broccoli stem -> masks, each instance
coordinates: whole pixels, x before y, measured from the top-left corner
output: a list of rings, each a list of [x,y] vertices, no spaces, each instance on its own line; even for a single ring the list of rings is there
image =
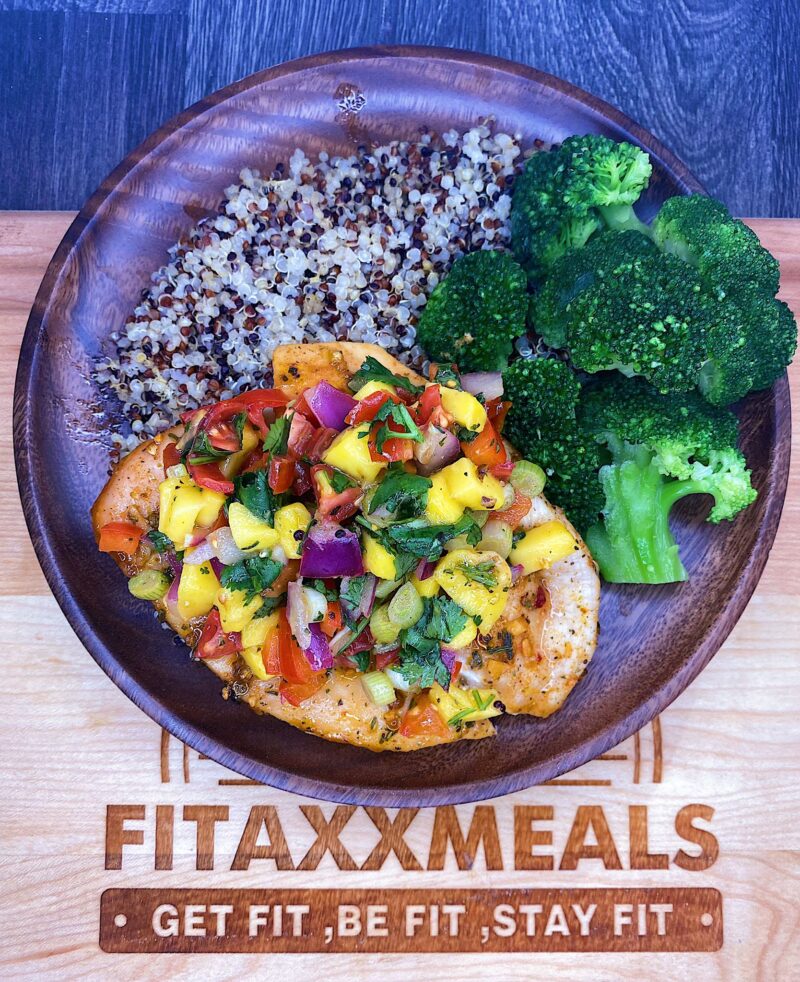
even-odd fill
[[[649,236],[651,231],[648,226],[639,219],[635,213],[632,205],[626,204],[619,204],[600,207],[600,212],[606,224],[610,229],[618,231],[637,230]]]
[[[613,463],[601,467],[600,478],[606,498],[603,522],[587,530],[586,541],[607,582],[660,584],[687,580],[687,574],[679,556],[678,548],[669,526],[669,515],[672,507],[680,498],[700,491],[695,481],[666,481],[652,461],[652,454],[643,447],[615,448]]]

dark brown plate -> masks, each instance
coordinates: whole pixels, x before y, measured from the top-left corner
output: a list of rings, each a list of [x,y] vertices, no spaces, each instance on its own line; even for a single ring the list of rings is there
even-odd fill
[[[777,527],[787,481],[790,427],[788,383],[784,377],[771,391],[753,395],[741,407],[743,444],[760,498],[739,520],[716,527],[705,524],[706,504],[685,502],[676,519],[677,534],[691,578],[687,584],[662,588],[604,587],[601,643],[586,675],[558,714],[544,721],[522,716],[501,719],[496,738],[408,754],[380,754],[325,742],[221,699],[219,681],[158,625],[146,605],[132,599],[110,558],[97,555],[88,510],[105,479],[108,461],[107,418],[89,376],[93,357],[123,323],[169,247],[200,216],[213,210],[243,165],[266,170],[300,146],[311,155],[321,149],[345,152],[356,142],[414,136],[423,123],[437,130],[467,127],[492,114],[501,129],[555,142],[573,133],[598,132],[638,142],[651,153],[655,174],[643,208],[651,213],[666,196],[701,189],[687,169],[649,134],[613,108],[566,83],[529,68],[486,56],[424,48],[375,48],[316,56],[256,74],[198,103],[154,134],[113,172],[82,209],[53,258],[34,304],[23,342],[15,398],[14,432],[19,484],[32,538],[49,584],[78,636],[113,681],[154,720],[197,750],[245,775],[281,788],[338,801],[392,805],[427,805],[487,798],[531,786],[584,763],[639,729],[676,697],[708,662],[740,616],[761,574]],[[361,93],[366,101],[358,116],[344,114],[338,104],[348,91]]]

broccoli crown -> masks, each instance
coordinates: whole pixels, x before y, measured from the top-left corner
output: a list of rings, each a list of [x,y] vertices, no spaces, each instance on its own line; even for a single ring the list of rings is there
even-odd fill
[[[725,206],[720,202],[703,195],[669,197],[662,206],[652,223],[651,230],[656,243],[666,252],[674,253],[697,268],[712,291],[721,298],[730,290],[745,282],[751,286],[760,288],[773,296],[777,293],[779,284],[779,266],[777,261],[761,244],[755,233],[742,222],[732,217]]]
[[[695,386],[700,369],[706,359],[707,336],[715,320],[714,303],[703,291],[700,279],[692,269],[676,257],[638,249],[627,256],[615,255],[588,281],[589,273],[562,286],[558,276],[553,289],[564,289],[564,296],[575,295],[564,304],[551,330],[547,318],[553,316],[553,309],[536,306],[537,326],[545,339],[562,340],[575,367],[591,373],[615,369],[626,375],[644,376],[660,391],[687,391]]]
[[[650,238],[638,231],[606,231],[594,236],[584,248],[568,253],[555,262],[540,288],[533,296],[529,308],[530,324],[550,347],[561,348],[567,344],[568,308],[582,290],[611,273],[619,265],[641,256],[657,254],[658,250]]]
[[[597,471],[600,464],[598,444],[592,440],[587,440],[578,423],[577,415],[581,386],[576,376],[565,363],[552,357],[515,361],[503,375],[505,396],[513,402],[506,418],[504,433],[525,458],[539,463],[548,475],[547,495],[555,503],[564,508],[575,525],[581,530],[596,522],[603,505],[602,489],[597,479]]]
[[[650,179],[651,167],[648,155],[638,148],[597,135],[568,137],[558,148],[533,154],[515,183],[511,216],[512,248],[533,282],[538,280],[549,266],[572,249],[580,249],[606,222],[618,227],[642,227],[631,208]]]
[[[708,520],[715,523],[733,517],[757,497],[743,456],[736,447],[738,424],[732,413],[708,405],[697,393],[663,396],[638,379],[600,383],[583,394],[578,417],[587,437],[596,441],[608,459],[598,471],[604,495],[603,520],[589,528],[585,538],[607,581],[663,583],[687,579],[669,523],[670,509],[680,498],[693,494],[709,494],[715,499]]]
[[[423,309],[417,327],[417,338],[429,356],[437,361],[456,362],[463,371],[496,371],[505,367],[512,352],[514,340],[524,333],[528,303],[525,272],[508,253],[492,250],[482,250],[465,255],[455,261],[447,276],[434,290]]]
[[[698,387],[707,400],[716,405],[726,405],[739,399],[750,391],[769,387],[780,376],[791,361],[797,345],[797,327],[792,313],[786,305],[763,290],[749,285],[731,292],[715,306],[716,319],[713,330],[709,333],[707,358],[698,377]]]

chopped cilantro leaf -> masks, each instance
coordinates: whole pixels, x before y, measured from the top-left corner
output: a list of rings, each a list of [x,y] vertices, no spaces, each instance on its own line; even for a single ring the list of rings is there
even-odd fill
[[[450,682],[450,672],[441,657],[441,645],[446,644],[462,630],[467,622],[467,615],[451,598],[425,598],[423,614],[414,625],[401,633],[400,640],[399,671],[410,684],[416,684],[423,688],[428,688],[438,681],[444,687]]]
[[[517,528],[512,534],[512,547],[514,547],[524,538],[525,534],[525,530],[521,528]]]
[[[244,412],[237,415],[234,419],[234,427],[238,440],[240,450],[243,446],[244,428],[247,421],[247,416]]]
[[[329,602],[333,602],[337,601],[339,596],[338,591],[327,586],[323,580],[317,578],[310,581],[308,585],[319,592],[322,593]]]
[[[269,557],[254,556],[244,559],[233,565],[224,568],[220,580],[222,586],[234,590],[245,591],[247,595],[245,603],[249,603],[257,594],[271,586],[281,571],[283,565]]]
[[[157,553],[161,554],[173,550],[174,546],[172,540],[163,533],[157,530],[152,530],[147,533],[146,537],[150,542]]]
[[[353,628],[355,625],[350,616],[357,611],[361,603],[370,578],[369,573],[357,576],[346,577],[342,579],[339,597],[342,607],[342,611],[347,625]]]
[[[266,471],[257,471],[248,473],[234,479],[236,499],[258,518],[270,524],[273,520],[275,511],[279,508],[282,500],[281,496],[275,495],[270,488]]]
[[[349,656],[358,671],[363,673],[367,672],[370,666],[371,656],[370,651],[366,650],[357,652]]]
[[[497,586],[497,577],[494,565],[491,561],[484,561],[476,563],[464,562],[459,565],[459,571],[469,580],[483,585],[489,587],[493,587]]]
[[[375,435],[375,443],[378,453],[382,453],[386,441],[390,439],[408,439],[419,443],[423,442],[424,438],[419,428],[411,417],[405,405],[388,400],[381,405],[374,418],[373,424],[380,422],[385,424],[372,431]],[[390,421],[401,429],[390,427]]]
[[[292,414],[288,414],[277,419],[272,423],[264,440],[263,447],[263,451],[278,455],[286,454],[288,443],[288,439]]]
[[[255,614],[254,619],[262,618],[268,616],[285,603],[286,599],[285,593],[275,597],[265,597],[261,606]]]
[[[432,485],[431,481],[424,477],[407,473],[401,464],[392,464],[373,496],[369,505],[368,511],[370,515],[382,506],[399,519],[406,519],[419,516],[426,508],[428,492]]]
[[[375,381],[384,382],[407,391],[415,395],[422,391],[423,387],[415,385],[411,380],[404,376],[395,375],[372,356],[368,356],[361,367],[349,381],[351,391],[356,392],[369,381]]]
[[[329,479],[332,487],[335,492],[340,493],[349,488],[356,486],[355,483],[342,472],[338,470],[333,470],[329,475]]]
[[[449,388],[460,389],[462,388],[459,374],[452,365],[438,365],[434,379],[434,382],[438,384],[443,385]]]
[[[203,464],[212,463],[221,460],[229,455],[229,451],[219,450],[213,447],[210,442],[207,434],[204,431],[197,434],[187,456],[187,463],[193,466],[199,466]]]
[[[471,430],[462,426],[456,426],[456,434],[460,442],[465,443],[469,443],[475,440],[479,434],[477,430]]]

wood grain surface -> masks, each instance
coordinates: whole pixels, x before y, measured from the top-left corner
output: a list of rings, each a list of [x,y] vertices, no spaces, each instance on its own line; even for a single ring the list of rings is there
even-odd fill
[[[796,558],[800,544],[800,427],[795,425],[795,460],[779,535],[758,590],[732,635],[705,671],[657,722],[607,755],[547,785],[480,805],[392,812],[319,804],[247,782],[167,737],[123,696],[83,651],[47,590],[28,542],[14,485],[8,424],[2,434],[0,513],[7,535],[0,589],[0,629],[6,673],[0,704],[2,802],[0,860],[0,977],[27,979],[175,979],[308,978],[322,972],[332,981],[366,977],[446,979],[617,979],[800,980],[800,830],[796,819],[800,781],[800,608]],[[465,889],[482,905],[514,890],[587,897],[592,888],[614,889],[632,902],[643,889],[674,900],[678,889],[714,911],[714,890],[720,893],[724,922],[719,950],[580,952],[580,938],[541,940],[537,951],[519,935],[480,954],[467,953],[468,931],[449,947],[440,940],[353,944],[354,954],[310,953],[311,939],[301,954],[243,954],[235,938],[178,939],[187,951],[210,950],[217,954],[108,954],[112,951],[154,950],[143,907],[132,907],[127,928],[116,927],[123,904],[145,904],[142,887],[169,901],[184,889],[203,900],[209,889],[308,892],[327,917],[329,905],[367,891],[373,900],[399,902],[398,888],[453,901]],[[30,304],[45,266],[72,216],[67,214],[1,214],[0,224],[0,402],[3,419],[9,422],[16,355]],[[782,260],[784,298],[800,311],[800,222],[753,221],[764,243]],[[663,942],[683,947],[701,945],[696,933]],[[389,849],[385,837],[393,821],[401,832]],[[790,372],[797,405],[800,365]],[[293,950],[286,938],[268,951]],[[630,946],[662,943],[633,937]],[[179,945],[157,938],[162,950]]]
[[[150,132],[188,105],[242,76],[287,60],[327,50],[368,44],[430,44],[464,48],[514,59],[558,75],[619,106],[676,151],[711,192],[742,214],[797,215],[800,204],[800,118],[795,107],[800,73],[800,5],[782,0],[703,0],[654,4],[641,0],[597,0],[490,0],[478,5],[449,0],[431,4],[422,0],[305,0],[301,3],[242,0],[0,0],[0,90],[6,97],[0,107],[0,208],[77,208],[110,170]]]

